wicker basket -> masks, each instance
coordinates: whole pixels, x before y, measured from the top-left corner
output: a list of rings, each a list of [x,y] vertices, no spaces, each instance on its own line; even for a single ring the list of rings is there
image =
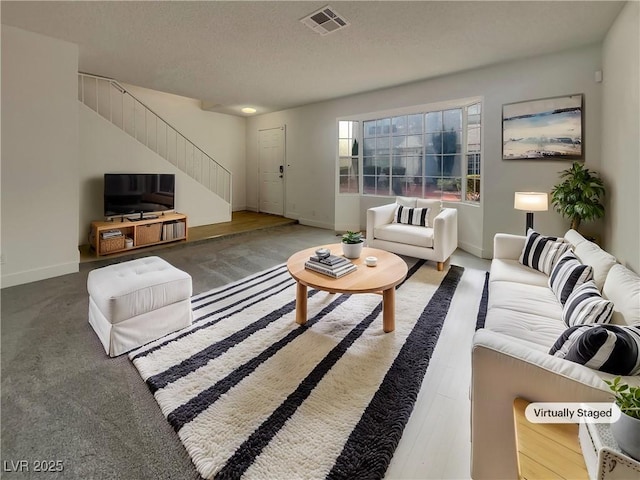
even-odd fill
[[[103,239],[100,239],[100,253],[103,254],[125,249],[125,236],[123,235],[121,236]]]
[[[159,242],[161,239],[161,235],[162,223],[155,223],[141,226],[136,229],[136,246],[145,245]]]

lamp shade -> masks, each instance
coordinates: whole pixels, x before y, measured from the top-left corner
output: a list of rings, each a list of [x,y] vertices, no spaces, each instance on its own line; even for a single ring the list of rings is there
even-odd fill
[[[518,210],[522,210],[530,212],[539,211],[548,211],[548,197],[547,193],[535,192],[515,192],[514,203],[514,208]]]

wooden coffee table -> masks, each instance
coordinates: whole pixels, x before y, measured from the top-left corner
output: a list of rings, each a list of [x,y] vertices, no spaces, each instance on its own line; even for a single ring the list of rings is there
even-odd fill
[[[395,328],[395,287],[405,279],[408,269],[404,260],[392,253],[377,249],[364,247],[360,258],[351,260],[358,268],[358,270],[336,279],[326,275],[305,269],[304,264],[315,252],[319,248],[326,248],[330,250],[332,255],[343,255],[341,244],[331,244],[310,248],[296,253],[289,258],[287,262],[288,271],[297,282],[296,307],[296,322],[303,326],[307,320],[307,287],[329,292],[350,294],[363,293],[374,293],[381,294],[383,298],[383,332],[392,332]],[[368,255],[377,257],[377,267],[367,267],[364,260]]]

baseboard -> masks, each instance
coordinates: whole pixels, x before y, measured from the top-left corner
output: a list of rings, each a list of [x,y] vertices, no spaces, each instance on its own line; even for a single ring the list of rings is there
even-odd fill
[[[68,274],[79,272],[79,262],[71,262],[68,263],[30,270],[9,274],[3,274],[0,281],[2,288],[10,287],[55,277]]]
[[[458,248],[477,257],[482,258],[484,258],[483,255],[484,250],[480,247],[464,242],[460,242],[459,240],[458,244]]]
[[[330,223],[322,222],[315,220],[307,219],[303,218],[299,218],[298,221],[300,224],[329,230],[334,230],[334,225]]]

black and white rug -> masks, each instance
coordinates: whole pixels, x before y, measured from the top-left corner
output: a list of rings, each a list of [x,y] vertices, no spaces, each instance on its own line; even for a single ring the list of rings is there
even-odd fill
[[[420,261],[410,266],[408,278],[396,288],[396,330],[388,335],[382,332],[381,295],[338,295],[309,289],[308,322],[304,327],[295,323],[295,285],[284,264],[193,298],[194,324],[128,354],[184,445],[203,478],[382,478],[410,415],[457,286],[465,270],[454,265],[446,272],[437,272],[433,265]]]

